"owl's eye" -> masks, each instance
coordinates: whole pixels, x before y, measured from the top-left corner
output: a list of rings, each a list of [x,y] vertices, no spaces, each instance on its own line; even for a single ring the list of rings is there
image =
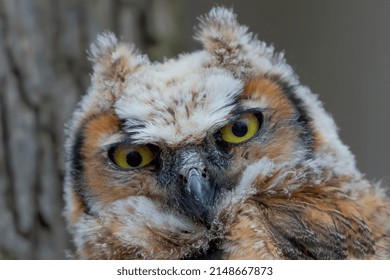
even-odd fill
[[[226,125],[221,129],[221,136],[222,140],[226,142],[235,144],[243,142],[253,137],[259,131],[261,124],[261,116],[254,113],[246,113],[242,115],[237,119],[233,122]]]
[[[137,146],[119,145],[108,150],[108,155],[112,162],[122,169],[129,170],[134,168],[146,166],[153,161],[154,157],[153,151],[147,146]]]

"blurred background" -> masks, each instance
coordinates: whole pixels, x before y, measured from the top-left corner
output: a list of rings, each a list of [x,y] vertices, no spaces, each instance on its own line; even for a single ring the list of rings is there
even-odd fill
[[[0,0],[0,259],[64,259],[71,247],[62,215],[62,185],[64,170],[63,144],[64,140],[63,127],[89,84],[90,65],[86,58],[86,50],[98,33],[107,30],[114,31],[124,41],[133,42],[154,61],[200,48],[198,44],[192,40],[193,26],[197,24],[197,17],[205,13],[216,4],[233,7],[241,23],[247,25],[262,40],[274,45],[277,51],[285,51],[287,59],[300,76],[302,83],[309,86],[313,92],[318,93],[326,108],[334,117],[340,129],[341,137],[356,156],[359,168],[371,180],[390,180],[390,0],[342,0],[338,1],[320,0],[256,0],[216,1],[196,0],[106,0],[85,1],[71,0]]]

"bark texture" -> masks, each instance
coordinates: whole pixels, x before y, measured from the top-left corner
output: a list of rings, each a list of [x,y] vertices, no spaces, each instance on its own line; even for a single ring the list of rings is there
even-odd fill
[[[63,201],[62,197],[64,124],[66,123],[80,98],[86,91],[89,84],[90,65],[86,58],[86,50],[98,33],[107,30],[115,32],[124,41],[133,42],[153,59],[161,59],[161,54],[168,56],[177,53],[180,48],[178,34],[184,34],[181,30],[180,0],[134,0],[98,1],[0,0],[0,251],[0,259],[64,259],[71,245],[62,215]]]

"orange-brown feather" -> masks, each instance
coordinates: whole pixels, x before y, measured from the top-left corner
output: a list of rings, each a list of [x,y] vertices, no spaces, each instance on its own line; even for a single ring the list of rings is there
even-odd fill
[[[91,191],[92,195],[97,197],[100,202],[108,203],[131,196],[136,195],[156,196],[160,192],[156,188],[156,182],[147,174],[149,170],[141,170],[137,172],[128,173],[128,180],[122,183],[112,178],[112,174],[108,167],[107,161],[107,157],[98,153],[101,148],[101,142],[120,130],[120,121],[117,116],[111,113],[104,113],[89,120],[84,128],[85,143],[82,150],[82,154],[84,159],[84,168],[85,166],[84,177],[86,182]]]

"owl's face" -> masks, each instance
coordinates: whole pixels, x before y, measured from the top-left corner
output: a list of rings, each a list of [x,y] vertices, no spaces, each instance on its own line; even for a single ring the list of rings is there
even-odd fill
[[[286,168],[321,158],[318,164],[327,165],[335,172],[352,174],[354,169],[353,158],[338,139],[331,119],[326,115],[317,99],[305,88],[299,85],[298,80],[280,54],[274,54],[273,49],[253,38],[246,28],[239,25],[231,11],[217,8],[204,18],[197,36],[206,49],[160,63],[151,63],[132,48],[116,40],[111,33],[101,35],[91,49],[91,58],[95,65],[91,88],[76,112],[68,130],[67,152],[68,156],[66,187],[67,217],[80,256],[86,258],[165,258],[184,258],[210,248],[209,242],[223,236],[226,216],[243,199],[254,192],[253,186],[258,174],[274,173],[272,166],[278,165]],[[164,243],[179,235],[181,242],[174,250]]]
[[[113,104],[109,111],[92,116],[87,119],[79,132],[83,143],[76,152],[83,161],[78,164],[83,166],[83,175],[88,186],[85,191],[89,201],[108,203],[131,196],[145,196],[157,201],[160,206],[184,215],[194,222],[209,226],[218,213],[218,204],[228,192],[234,190],[247,166],[265,157],[277,162],[287,162],[299,160],[311,151],[311,136],[307,131],[307,120],[299,116],[297,105],[289,99],[287,89],[280,84],[267,78],[260,78],[245,82],[236,78],[229,72],[216,67],[211,67],[190,57],[160,65],[149,66],[124,86],[123,93]],[[166,72],[170,69],[182,68],[181,74]]]

